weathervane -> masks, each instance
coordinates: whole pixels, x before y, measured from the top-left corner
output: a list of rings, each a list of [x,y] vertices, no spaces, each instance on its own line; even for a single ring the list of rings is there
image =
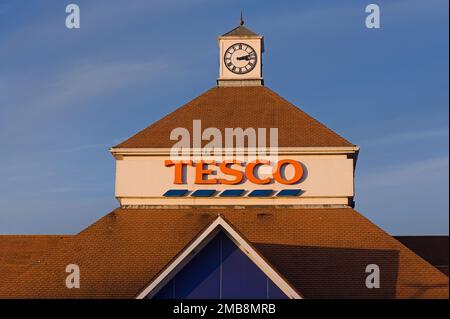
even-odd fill
[[[240,24],[241,26],[244,25],[243,14],[241,9],[240,20]]]

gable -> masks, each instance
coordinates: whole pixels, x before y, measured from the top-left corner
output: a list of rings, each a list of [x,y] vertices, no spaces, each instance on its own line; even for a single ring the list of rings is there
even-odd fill
[[[233,226],[224,219],[222,215],[219,215],[202,231],[170,262],[162,270],[137,296],[137,299],[158,297],[163,298],[211,298],[215,299],[230,298],[269,298],[272,291],[272,299],[281,296],[294,299],[301,298],[300,294],[262,257],[245,238],[235,230]],[[235,283],[239,289],[230,285],[230,282]],[[239,275],[239,270],[245,271]],[[161,295],[156,295],[161,291]]]
[[[258,36],[258,34],[247,28],[242,25],[239,25],[239,26],[222,35],[224,37],[234,37],[238,36],[243,37],[251,37]]]
[[[223,231],[220,231],[198,254],[175,275],[171,280],[154,295],[153,299],[274,299],[286,299],[288,298],[268,276],[263,273],[253,261],[249,259]]]

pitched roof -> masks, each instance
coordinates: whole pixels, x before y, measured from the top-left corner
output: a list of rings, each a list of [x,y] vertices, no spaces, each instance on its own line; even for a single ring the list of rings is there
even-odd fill
[[[254,87],[214,87],[158,121],[116,146],[116,148],[171,148],[175,142],[170,139],[170,133],[174,128],[181,127],[186,128],[192,133],[193,120],[202,119],[202,128],[215,127],[224,132],[225,128],[278,128],[278,147],[317,147],[352,146],[354,145],[266,87],[262,86]]]
[[[242,24],[237,27],[229,31],[222,35],[223,37],[230,36],[258,36],[258,34],[249,29],[245,27]]]
[[[395,236],[395,238],[410,249],[433,265],[438,269],[447,275],[449,274],[449,236]]]
[[[69,240],[63,240],[43,259],[15,278],[0,278],[0,297],[9,298],[31,297],[41,298],[133,298],[194,238],[220,213],[234,227],[306,298],[448,298],[448,278],[428,263],[351,208],[277,208],[273,207],[255,208],[244,209],[226,208],[117,209]],[[365,266],[373,263],[378,264],[382,272],[382,284],[380,289],[366,289],[365,284]],[[66,276],[65,266],[72,263],[80,265],[81,279],[81,289],[67,289],[64,284]]]
[[[54,235],[0,235],[0,273],[3,280],[6,280],[16,276],[22,273],[34,263],[38,262],[40,258],[53,248],[64,238],[68,238],[70,236]]]

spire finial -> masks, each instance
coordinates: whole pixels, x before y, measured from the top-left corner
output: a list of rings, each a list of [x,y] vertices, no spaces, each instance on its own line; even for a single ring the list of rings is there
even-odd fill
[[[240,24],[241,26],[244,25],[243,14],[242,10],[241,9],[240,20]]]

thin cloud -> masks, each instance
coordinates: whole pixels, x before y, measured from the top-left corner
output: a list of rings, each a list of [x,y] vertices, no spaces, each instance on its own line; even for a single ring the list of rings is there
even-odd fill
[[[102,149],[106,149],[120,142],[120,140],[116,139],[115,138],[112,142],[104,143],[97,143],[82,145],[77,146],[68,148],[62,148],[47,152],[49,153],[64,153],[81,152],[87,150],[100,148]]]
[[[33,103],[29,105],[35,112],[40,112],[46,109],[71,107],[75,105],[79,106],[79,103],[91,97],[104,92],[115,90],[142,79],[151,77],[156,78],[161,71],[167,68],[166,62],[125,62],[119,61],[117,62],[98,64],[90,64],[76,67],[67,70],[62,74],[46,80],[46,84],[41,86],[42,91],[35,96],[31,97]]]
[[[67,187],[53,187],[40,190],[38,193],[45,194],[62,194],[85,193],[104,192],[105,188],[109,188],[110,186],[109,184],[105,182],[106,183],[94,185],[90,184],[82,185]]]
[[[449,170],[449,156],[443,156],[415,162],[407,164],[397,165],[383,169],[367,174],[360,175],[358,178],[358,188],[367,190],[367,189],[387,187],[418,187],[425,184],[425,182],[430,185],[437,184],[438,182],[446,179],[448,182]]]
[[[449,203],[448,199],[449,183],[449,155],[404,164],[394,165],[357,176],[356,187],[356,208],[374,222],[390,233],[400,235],[414,235],[448,234],[448,215]]]
[[[136,15],[143,12],[147,12],[156,16],[164,9],[177,10],[181,10],[187,6],[198,5],[208,3],[207,0],[193,0],[189,1],[175,0],[156,1],[140,0],[127,1],[119,0],[110,0],[106,1],[81,1],[76,3],[80,6],[81,16],[81,30],[88,26],[90,32],[102,32],[105,25],[115,25],[126,24],[130,20],[136,19]],[[66,15],[65,8],[66,4],[62,3],[54,4],[60,8],[61,15],[51,15],[41,12],[28,19],[26,24],[20,25],[15,29],[9,31],[7,35],[0,39],[0,57],[3,51],[10,52],[14,49],[18,51],[31,45],[38,45],[43,41],[39,36],[33,37],[29,36],[38,32],[46,38],[51,39],[54,44],[63,43],[67,43],[67,29],[64,24]],[[6,19],[8,14],[16,14],[17,8],[15,1],[8,6],[0,7],[0,15]]]
[[[396,144],[400,144],[417,141],[421,141],[429,139],[444,138],[449,138],[449,132],[448,128],[436,128],[438,129],[433,129],[417,131],[417,130],[412,131],[400,132],[384,136],[361,142],[360,145],[363,145],[365,147],[377,147]]]
[[[79,65],[62,71],[62,74],[51,74],[43,78],[37,74],[33,76],[21,75],[13,79],[4,87],[0,87],[0,91],[5,93],[0,99],[1,104],[4,105],[2,130],[9,134],[13,131],[30,124],[35,124],[37,119],[46,117],[49,111],[67,109],[75,107],[83,107],[89,99],[98,96],[121,89],[139,81],[149,81],[158,79],[163,71],[167,71],[169,65],[162,61],[149,62],[145,61],[135,62],[117,61],[108,63]],[[0,84],[6,82],[0,78]]]

